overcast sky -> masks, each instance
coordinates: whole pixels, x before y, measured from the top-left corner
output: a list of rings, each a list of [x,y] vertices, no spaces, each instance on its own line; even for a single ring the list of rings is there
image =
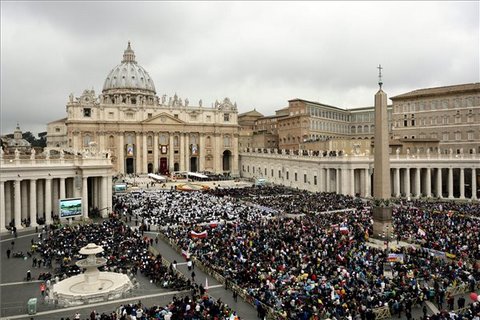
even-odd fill
[[[158,96],[177,94],[184,99],[188,98],[191,106],[202,99],[204,107],[227,96],[237,103],[240,113],[255,109],[265,115],[273,115],[275,111],[286,106],[289,99],[298,98],[316,101],[342,108],[373,106],[373,97],[378,87],[378,63],[383,65],[384,91],[391,96],[422,88],[475,82],[479,81],[480,2],[194,2],[9,2],[1,1],[1,134],[12,133],[18,120],[23,131],[41,132],[46,130],[47,123],[66,116],[65,106],[70,92],[79,97],[85,88],[93,89],[100,95],[107,73],[120,62],[128,41],[132,43],[137,62],[148,71],[154,82]]]

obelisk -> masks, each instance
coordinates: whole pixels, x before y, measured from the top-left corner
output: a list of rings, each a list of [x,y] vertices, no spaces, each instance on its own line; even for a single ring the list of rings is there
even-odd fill
[[[374,153],[374,188],[373,193],[374,197],[373,216],[373,238],[390,238],[392,234],[392,208],[390,205],[391,190],[390,177],[389,142],[388,126],[387,103],[387,95],[382,89],[382,68],[379,64],[379,89],[375,96],[375,103],[374,107],[375,113]]]

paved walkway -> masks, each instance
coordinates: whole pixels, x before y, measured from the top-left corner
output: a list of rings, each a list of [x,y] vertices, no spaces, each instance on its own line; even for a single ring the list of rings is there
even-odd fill
[[[11,258],[7,260],[6,253],[7,248],[11,248],[11,240],[15,242],[13,251],[20,251],[27,252],[30,247],[30,241],[38,239],[38,234],[31,230],[20,230],[16,239],[9,234],[5,234],[0,237],[0,253],[1,257],[0,272],[0,298],[0,319],[42,319],[49,320],[72,317],[77,311],[81,313],[82,318],[87,317],[93,309],[101,313],[109,313],[115,310],[122,304],[141,301],[145,306],[165,305],[171,301],[174,295],[189,295],[190,291],[182,292],[165,290],[157,287],[149,282],[140,272],[137,278],[140,285],[129,298],[77,307],[64,308],[45,303],[40,293],[38,281],[24,282],[27,270],[31,270],[33,279],[37,279],[40,272],[53,271],[46,268],[32,268],[32,259]],[[205,285],[205,281],[208,277],[208,294],[215,299],[220,299],[229,305],[243,319],[257,319],[254,307],[244,301],[239,297],[237,302],[234,301],[232,292],[225,289],[223,285],[199,269],[195,267],[196,283]],[[169,261],[179,261],[177,269],[190,279],[190,273],[183,257],[162,240],[153,246]],[[27,315],[27,301],[31,298],[37,298],[37,314],[33,316]],[[146,232],[145,235],[154,238],[158,235],[154,232]]]

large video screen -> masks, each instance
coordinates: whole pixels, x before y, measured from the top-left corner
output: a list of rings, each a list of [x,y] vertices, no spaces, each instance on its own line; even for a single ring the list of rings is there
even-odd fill
[[[60,218],[67,218],[77,216],[81,216],[82,214],[82,198],[70,198],[66,199],[61,199],[59,200],[60,214]]]

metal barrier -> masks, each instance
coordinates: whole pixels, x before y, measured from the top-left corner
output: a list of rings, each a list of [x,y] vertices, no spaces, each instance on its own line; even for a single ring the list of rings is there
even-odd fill
[[[372,309],[375,315],[375,319],[378,320],[385,319],[389,319],[391,318],[391,314],[390,309],[388,305],[385,306]]]

